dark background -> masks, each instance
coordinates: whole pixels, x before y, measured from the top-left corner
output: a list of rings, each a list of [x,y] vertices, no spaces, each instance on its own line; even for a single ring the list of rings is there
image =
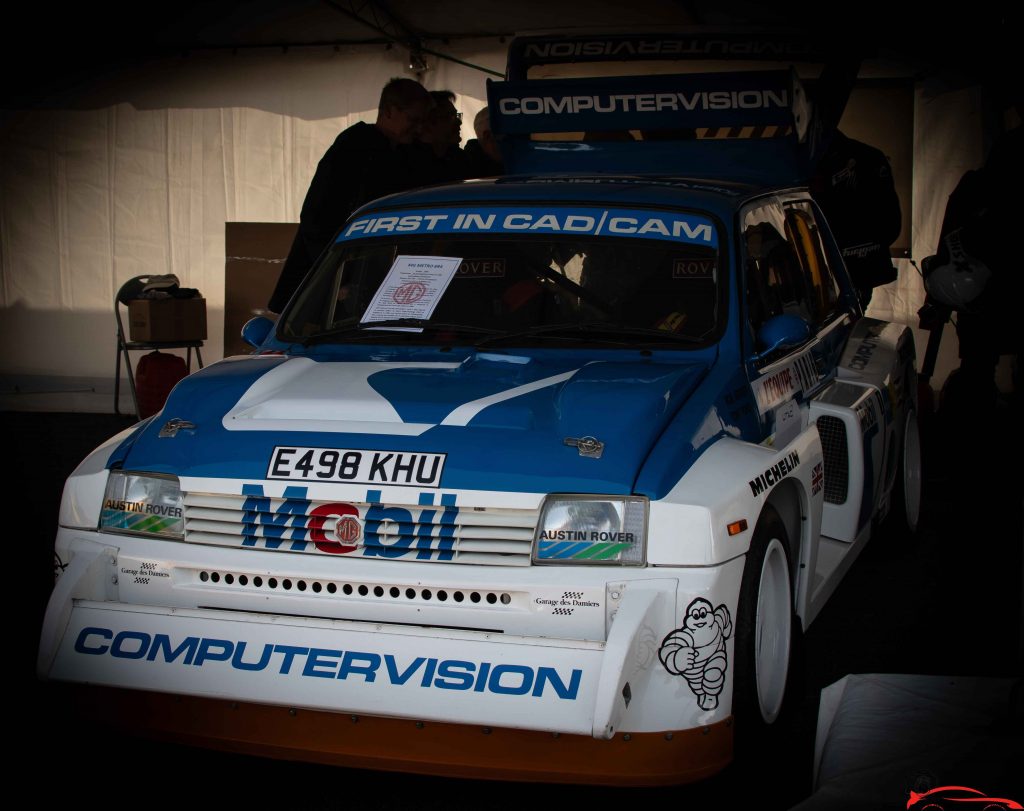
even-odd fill
[[[981,84],[1002,101],[1022,98],[1021,4],[997,0],[982,0],[953,6],[861,0],[835,3],[816,0],[640,0],[626,4],[618,0],[519,0],[515,3],[457,0],[216,0],[142,4],[113,0],[99,4],[22,3],[0,31],[0,107],[74,106],[76,96],[99,84],[114,81],[150,60],[202,50],[236,51],[248,48],[297,48],[316,45],[390,43],[403,49],[420,45],[443,52],[446,44],[465,37],[509,37],[518,32],[578,29],[651,31],[679,26],[799,31],[828,46],[916,65],[920,76],[944,88]]]

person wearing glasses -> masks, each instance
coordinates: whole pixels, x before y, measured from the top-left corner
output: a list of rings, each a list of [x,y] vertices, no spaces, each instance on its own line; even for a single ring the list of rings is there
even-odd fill
[[[302,206],[299,227],[283,269],[268,305],[270,311],[280,313],[314,262],[353,210],[364,203],[384,195],[411,188],[418,184],[407,153],[399,147],[413,143],[434,103],[429,93],[416,80],[396,78],[388,82],[381,93],[376,120],[373,124],[358,122],[342,132],[320,160]]]
[[[429,92],[434,104],[426,116],[417,139],[413,144],[404,148],[409,155],[418,179],[418,185],[429,185],[460,180],[469,176],[466,157],[460,146],[462,139],[461,129],[462,115],[455,107],[455,94],[447,89]]]

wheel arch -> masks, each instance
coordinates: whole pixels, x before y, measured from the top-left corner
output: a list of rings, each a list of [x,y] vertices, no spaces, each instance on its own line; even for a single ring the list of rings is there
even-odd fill
[[[759,523],[766,509],[772,507],[785,527],[787,535],[786,542],[789,558],[790,576],[793,587],[796,614],[803,620],[806,589],[806,579],[801,573],[808,571],[807,563],[811,558],[811,551],[813,542],[811,522],[807,520],[810,508],[809,495],[798,478],[788,478],[778,484],[770,493],[758,518]]]

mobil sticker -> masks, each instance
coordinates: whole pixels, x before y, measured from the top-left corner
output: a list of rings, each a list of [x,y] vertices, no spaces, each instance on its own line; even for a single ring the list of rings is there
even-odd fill
[[[366,503],[314,502],[307,497],[307,487],[287,486],[281,498],[268,496],[261,484],[245,484],[243,488],[242,546],[279,550],[328,554],[355,554],[360,556],[444,561],[453,560],[458,512],[455,494],[441,494],[437,502],[433,492],[420,492],[417,506],[385,506],[381,504],[381,490],[367,490]]]

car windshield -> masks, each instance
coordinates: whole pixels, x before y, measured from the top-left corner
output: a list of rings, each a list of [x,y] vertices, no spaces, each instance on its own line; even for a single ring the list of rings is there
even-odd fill
[[[307,343],[369,341],[378,343],[481,344],[519,343],[529,345],[557,342],[581,345],[649,345],[687,347],[705,343],[718,331],[721,303],[717,239],[709,245],[668,238],[644,239],[555,235],[452,233],[346,239],[356,223],[331,247],[284,314],[278,336]],[[401,272],[420,260],[446,266],[455,273],[434,286],[403,282]],[[432,309],[415,300],[426,293],[436,301]]]

